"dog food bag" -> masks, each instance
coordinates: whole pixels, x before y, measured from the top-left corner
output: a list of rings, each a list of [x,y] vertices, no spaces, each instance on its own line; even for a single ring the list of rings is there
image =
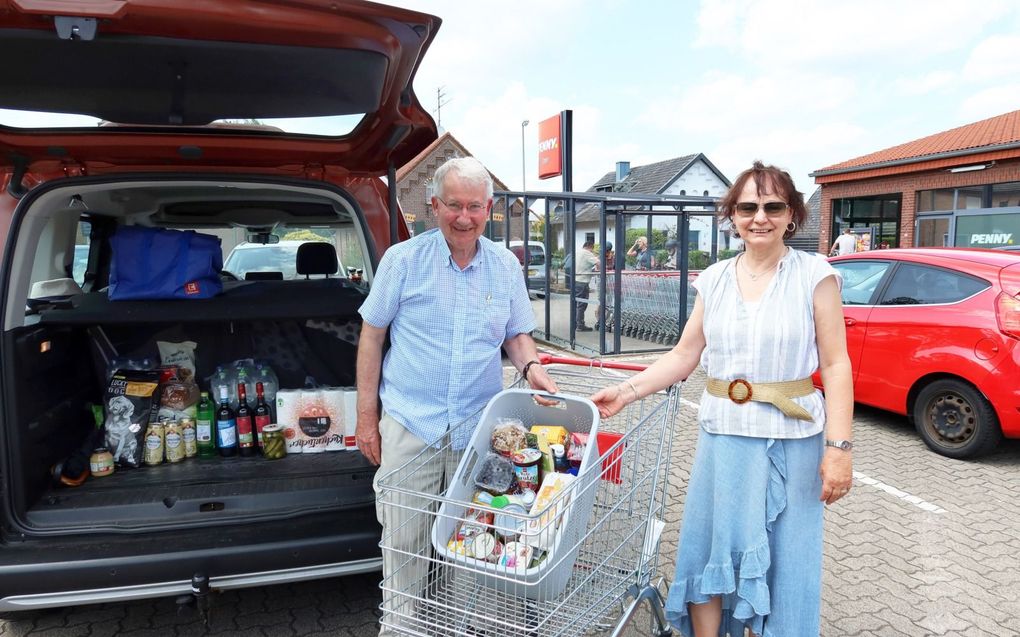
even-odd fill
[[[109,382],[104,401],[105,416],[104,425],[104,440],[116,463],[122,467],[138,467],[143,463],[143,441],[149,422],[155,422],[155,412],[158,408],[160,397],[159,386],[160,372],[153,370],[117,370]]]

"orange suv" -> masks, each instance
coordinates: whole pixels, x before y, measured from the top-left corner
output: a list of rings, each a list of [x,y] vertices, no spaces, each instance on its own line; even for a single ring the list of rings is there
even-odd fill
[[[376,570],[381,566],[372,484],[374,469],[356,451],[292,455],[281,461],[262,458],[210,458],[125,470],[72,487],[56,485],[52,474],[96,430],[95,406],[102,405],[112,360],[151,356],[157,342],[194,343],[194,375],[203,390],[219,364],[250,357],[273,367],[281,389],[353,386],[360,306],[382,252],[408,235],[391,188],[396,170],[437,138],[436,126],[411,90],[413,77],[441,22],[436,16],[370,3],[327,0],[120,0],[61,4],[46,0],[0,0],[0,131],[0,237],[3,241],[0,421],[0,612],[157,596],[286,582]],[[364,270],[363,283],[340,276],[244,281],[223,272],[223,293],[209,299],[111,302],[111,238],[125,226],[194,231],[219,237],[224,254],[243,242],[320,239],[336,247],[337,262]],[[154,264],[173,257],[154,253]]]

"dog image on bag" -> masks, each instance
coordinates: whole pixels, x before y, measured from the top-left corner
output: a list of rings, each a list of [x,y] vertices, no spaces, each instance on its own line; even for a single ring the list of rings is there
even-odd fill
[[[108,415],[105,422],[106,430],[106,440],[112,452],[115,462],[119,462],[123,459],[132,458],[137,455],[137,445],[136,434],[131,431],[131,418],[134,412],[134,407],[129,399],[124,396],[114,396],[108,402]]]
[[[151,418],[155,418],[160,398],[159,383],[160,375],[159,371],[143,370],[121,370],[114,373],[107,388],[105,399],[104,439],[117,464],[122,467],[139,467],[142,463],[142,439]]]

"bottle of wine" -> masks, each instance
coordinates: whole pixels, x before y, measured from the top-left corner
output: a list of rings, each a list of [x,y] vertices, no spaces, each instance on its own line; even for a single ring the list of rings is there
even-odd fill
[[[226,457],[236,456],[238,447],[236,415],[229,403],[230,398],[229,391],[225,386],[220,386],[220,404],[216,414],[217,447],[221,456]]]
[[[244,382],[238,382],[238,406],[236,416],[239,450],[241,456],[248,457],[255,455],[257,451],[252,415],[252,411],[246,400],[246,386]]]
[[[271,410],[265,399],[264,386],[262,382],[256,382],[256,404],[254,410],[254,421],[255,425],[257,442],[260,451],[263,447],[262,433],[265,426],[271,424]]]

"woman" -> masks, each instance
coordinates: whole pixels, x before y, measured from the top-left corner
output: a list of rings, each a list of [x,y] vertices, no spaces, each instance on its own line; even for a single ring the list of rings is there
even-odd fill
[[[720,218],[728,219],[746,245],[743,254],[708,267],[693,284],[698,292],[691,315],[676,346],[646,370],[621,384],[603,389],[591,397],[604,418],[619,412],[626,404],[686,378],[700,362],[709,378],[699,407],[699,439],[687,495],[675,574],[666,605],[667,619],[686,637],[739,636],[747,627],[753,635],[790,637],[819,635],[823,503],[831,504],[848,494],[852,479],[852,384],[839,291],[840,277],[822,256],[786,248],[784,242],[807,217],[803,199],[786,172],[758,162],[740,175],[719,205]],[[824,397],[811,386],[810,376],[818,368],[827,391]]]
[[[635,258],[635,269],[640,270],[648,270],[654,268],[654,258],[651,252],[648,248],[648,241],[646,236],[639,236],[636,240],[632,247],[627,253],[628,256]]]

